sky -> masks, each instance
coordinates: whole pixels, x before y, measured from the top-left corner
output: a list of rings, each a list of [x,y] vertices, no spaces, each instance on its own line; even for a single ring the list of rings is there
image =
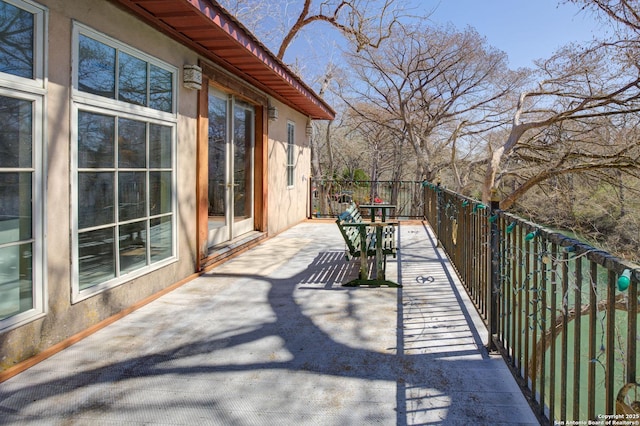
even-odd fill
[[[528,67],[533,65],[533,60],[550,57],[558,48],[570,42],[587,42],[597,35],[606,33],[606,29],[589,12],[581,11],[576,5],[564,3],[559,0],[413,0],[417,12],[434,10],[430,17],[434,23],[443,24],[450,23],[459,29],[463,29],[468,25],[472,26],[482,35],[486,37],[489,44],[507,53],[511,68]]]
[[[472,26],[487,39],[487,44],[507,53],[510,68],[533,67],[533,61],[537,59],[548,59],[560,47],[572,42],[585,43],[593,39],[595,35],[602,37],[610,30],[604,27],[590,11],[581,11],[579,7],[564,0],[401,0],[408,2],[411,14],[418,16],[428,16],[433,24],[451,24],[462,31],[468,26]],[[337,31],[326,24],[320,24],[305,29],[294,41],[285,55],[284,61],[288,64],[293,65],[295,70],[313,85],[322,80],[328,63],[341,63],[340,46],[345,47],[344,40]]]

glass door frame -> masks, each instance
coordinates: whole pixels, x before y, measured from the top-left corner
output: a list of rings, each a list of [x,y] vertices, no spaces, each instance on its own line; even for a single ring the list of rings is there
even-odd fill
[[[228,215],[230,220],[231,232],[230,239],[254,230],[254,181],[255,119],[255,108],[245,102],[239,101],[235,97],[231,97],[230,102],[231,106],[230,110],[231,122],[230,128],[231,132],[228,143],[231,148],[229,154],[230,160],[228,164],[232,166],[228,171],[229,203]],[[245,182],[243,185],[239,183],[240,179],[236,179],[238,170],[236,169],[239,150],[239,136],[236,132],[238,121],[236,121],[236,114],[239,110],[246,111],[251,111],[250,120],[244,124],[250,128],[244,130],[245,137],[244,142],[244,164],[246,168],[243,173]],[[238,196],[240,193],[236,190],[242,186],[244,191],[244,195],[241,202],[244,204],[244,214],[240,215],[241,209],[239,209]],[[246,140],[247,136],[251,139],[248,144]]]
[[[266,232],[268,228],[267,211],[268,183],[268,136],[267,131],[268,127],[267,108],[269,104],[269,100],[267,96],[247,83],[230,75],[216,67],[202,61],[199,65],[203,70],[202,88],[198,93],[198,122],[196,184],[197,212],[196,231],[196,241],[198,255],[196,261],[196,270],[202,270],[210,263],[216,260],[216,254],[210,251],[209,243],[208,188],[208,101],[210,88],[219,93],[230,95],[253,106],[254,112],[253,135],[254,135],[253,164],[251,175],[253,182],[252,219],[248,219],[245,223],[249,230]]]
[[[208,117],[211,121],[211,100],[220,101],[221,111],[224,115],[219,122],[224,128],[219,133],[222,139],[212,141],[208,133],[208,150],[216,149],[211,145],[215,144],[224,147],[220,149],[224,154],[220,165],[224,170],[216,175],[224,181],[213,180],[209,169],[208,189],[209,199],[209,210],[211,210],[211,199],[213,192],[222,190],[222,203],[220,203],[220,194],[216,197],[223,210],[219,214],[209,215],[208,248],[228,241],[253,230],[254,226],[254,198],[253,191],[254,183],[255,109],[251,104],[238,100],[235,96],[227,94],[218,90],[213,87],[209,87],[208,106]],[[211,184],[217,187],[212,192]],[[214,219],[222,217],[223,221]],[[209,153],[208,160],[213,158]],[[210,124],[207,131],[211,132]]]
[[[207,152],[208,176],[207,183],[208,205],[208,229],[207,246],[210,247],[231,239],[232,220],[231,187],[230,163],[232,159],[230,136],[232,125],[232,117],[229,113],[232,108],[232,96],[209,87],[207,103],[207,116],[208,120],[207,133]],[[220,121],[224,127],[220,140],[211,141],[211,131],[212,99],[219,103],[223,116]],[[222,152],[219,165],[224,169],[218,175],[219,180],[212,180],[211,164],[213,147],[215,143]],[[212,209],[216,210],[212,215]]]

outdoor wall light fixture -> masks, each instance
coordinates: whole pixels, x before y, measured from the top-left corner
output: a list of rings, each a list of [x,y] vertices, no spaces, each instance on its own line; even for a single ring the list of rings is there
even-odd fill
[[[307,137],[311,137],[313,133],[313,127],[311,123],[309,122],[306,127],[306,133]]]
[[[183,84],[185,88],[196,90],[200,90],[202,86],[202,70],[199,66],[195,65],[184,65],[183,70]]]
[[[278,119],[278,111],[276,107],[274,106],[269,106],[268,109],[268,118],[270,121],[274,121]]]

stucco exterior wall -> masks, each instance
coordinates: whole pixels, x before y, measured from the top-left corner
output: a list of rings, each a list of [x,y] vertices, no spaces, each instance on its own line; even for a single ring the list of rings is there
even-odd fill
[[[310,162],[310,149],[309,138],[306,134],[307,117],[277,101],[272,101],[273,105],[279,110],[279,115],[277,120],[269,122],[269,137],[268,158],[269,176],[268,183],[269,187],[268,200],[268,231],[270,235],[278,233],[298,223],[308,217]],[[295,168],[293,186],[289,186],[287,180],[287,123],[293,123],[295,127],[294,137],[295,141],[295,150],[294,154]]]
[[[44,125],[44,195],[43,211],[45,227],[44,304],[44,315],[0,332],[0,372],[5,370],[134,305],[193,274],[198,266],[198,202],[197,198],[198,144],[198,91],[184,88],[181,83],[183,64],[197,64],[203,59],[188,48],[142,22],[128,12],[105,0],[38,0],[39,4],[48,8],[47,46],[44,103],[46,119]],[[74,21],[177,68],[176,100],[177,104],[175,157],[176,194],[176,260],[169,264],[89,297],[74,302],[72,296],[72,254],[74,203],[71,190],[74,184],[74,168],[71,144],[76,143],[72,134],[74,104],[72,97],[72,38]],[[304,220],[308,215],[310,160],[309,138],[306,134],[308,119],[304,114],[275,100],[269,100],[279,110],[279,119],[267,122],[267,234],[274,235]],[[295,174],[292,186],[287,183],[287,123],[295,124]]]
[[[45,196],[46,256],[45,316],[0,334],[0,372],[81,331],[192,274],[195,269],[195,189],[197,91],[184,89],[179,83],[177,89],[178,114],[177,129],[177,166],[175,172],[177,176],[177,261],[167,266],[71,305],[71,210],[73,203],[70,192],[71,180],[70,144],[71,102],[72,27],[75,20],[128,45],[173,65],[178,68],[178,82],[183,64],[195,64],[199,60],[196,54],[142,23],[129,14],[106,1],[66,0],[41,0],[40,3],[49,9],[47,71],[48,83],[46,87],[45,162],[46,171]]]

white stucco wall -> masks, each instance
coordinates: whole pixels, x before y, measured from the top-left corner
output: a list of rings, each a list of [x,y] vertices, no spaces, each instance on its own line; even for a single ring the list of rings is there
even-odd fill
[[[269,179],[268,214],[269,220],[268,231],[270,235],[281,232],[305,219],[308,215],[310,163],[310,149],[309,138],[306,134],[307,117],[277,101],[272,101],[279,111],[278,120],[269,122],[269,136],[268,157]],[[295,127],[295,174],[292,187],[287,185],[287,122],[293,123]]]
[[[38,2],[49,9],[47,68],[45,102],[46,113],[45,134],[45,204],[44,208],[46,232],[46,307],[45,316],[0,334],[3,344],[0,350],[0,371],[98,322],[192,274],[195,269],[195,192],[197,112],[197,91],[184,89],[179,83],[177,89],[178,114],[177,121],[177,166],[175,172],[177,176],[177,261],[161,269],[154,271],[74,304],[70,304],[72,275],[71,246],[71,222],[73,201],[70,194],[72,166],[70,152],[72,142],[71,127],[72,27],[76,21],[156,58],[175,66],[178,70],[178,82],[183,64],[198,63],[198,55],[139,21],[129,14],[107,1],[66,0],[42,0]]]
[[[192,274],[197,265],[197,202],[196,198],[198,91],[183,88],[180,82],[183,64],[197,64],[201,58],[189,49],[142,22],[129,13],[106,0],[39,0],[40,4],[48,8],[48,46],[45,101],[46,116],[45,131],[45,194],[46,258],[45,315],[10,330],[0,331],[0,372],[162,290]],[[75,21],[177,68],[177,99],[176,195],[177,260],[166,266],[82,300],[71,304],[72,260],[72,222],[74,201],[71,195],[72,179],[71,144],[75,142],[72,135],[72,30]],[[310,159],[309,139],[306,133],[307,117],[282,103],[272,99],[279,112],[278,120],[268,122],[267,169],[267,195],[268,235],[274,235],[304,220],[308,214]],[[287,185],[287,122],[295,124],[295,174],[293,187]]]

